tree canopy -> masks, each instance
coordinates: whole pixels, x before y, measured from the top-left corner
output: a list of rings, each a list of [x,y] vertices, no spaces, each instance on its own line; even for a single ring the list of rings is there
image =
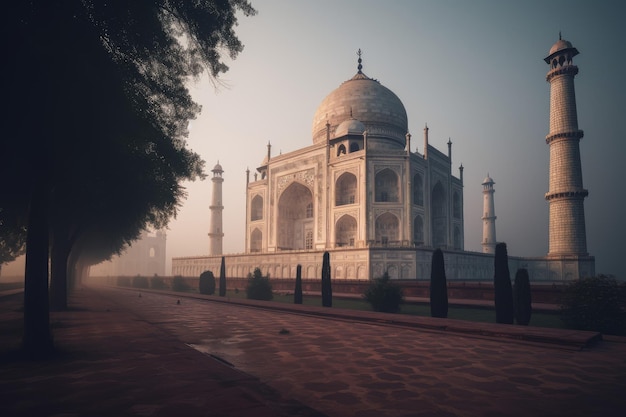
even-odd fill
[[[48,295],[40,289],[47,284],[48,246],[52,249],[52,289],[56,282],[55,275],[61,275],[58,293],[64,294],[67,269],[80,259],[89,263],[106,259],[137,237],[148,226],[162,227],[175,214],[185,195],[181,182],[203,176],[203,160],[186,146],[187,125],[200,111],[186,87],[186,83],[206,70],[214,80],[228,69],[224,57],[235,58],[244,47],[234,32],[238,12],[251,16],[256,13],[247,0],[179,1],[169,0],[133,1],[41,1],[15,3],[3,28],[3,49],[7,55],[7,98],[10,105],[4,116],[7,122],[0,154],[9,156],[0,167],[0,181],[3,191],[0,197],[0,238],[7,243],[10,236],[16,236],[18,242],[10,245],[11,253],[18,253],[26,239],[27,266],[25,289],[25,309],[44,305],[42,298]],[[45,325],[25,322],[25,329]]]

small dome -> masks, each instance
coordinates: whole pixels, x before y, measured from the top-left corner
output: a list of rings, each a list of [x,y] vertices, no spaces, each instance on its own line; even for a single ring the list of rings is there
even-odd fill
[[[342,122],[342,123],[338,125],[335,131],[335,138],[341,137],[347,135],[362,135],[366,129],[365,125],[360,121],[356,119],[352,118]]]
[[[568,41],[561,39],[560,39],[550,48],[549,55],[551,55],[557,52],[565,49],[569,49],[573,47],[572,44]]]
[[[483,185],[488,184],[495,184],[495,183],[492,178],[488,174],[485,178],[482,183]]]
[[[219,164],[219,160],[218,162],[214,167],[212,170],[212,172],[223,172],[222,166]]]

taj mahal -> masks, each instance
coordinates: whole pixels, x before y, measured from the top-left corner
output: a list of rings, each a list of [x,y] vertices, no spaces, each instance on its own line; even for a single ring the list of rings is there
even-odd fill
[[[467,221],[483,221],[482,252],[464,251],[464,220],[463,166],[453,167],[453,143],[449,140],[444,151],[429,145],[429,129],[426,125],[419,141],[408,132],[408,115],[400,98],[380,82],[365,75],[359,49],[357,72],[324,98],[313,116],[311,146],[274,156],[270,144],[255,173],[246,172],[245,254],[223,254],[222,201],[223,169],[219,162],[213,169],[208,256],[172,258],[172,275],[197,276],[207,269],[217,272],[224,256],[228,277],[242,278],[257,267],[274,278],[295,278],[296,265],[302,265],[302,278],[320,278],[322,253],[330,252],[333,279],[364,280],[381,277],[386,271],[392,279],[429,279],[432,253],[437,247],[443,249],[448,280],[487,281],[493,278],[493,255],[496,243],[496,220],[494,198],[494,181],[488,174],[483,183],[483,217]],[[588,192],[583,188],[579,144],[584,132],[578,129],[573,77],[579,72],[572,59],[579,51],[559,36],[545,60],[550,67],[546,78],[550,85],[550,124],[546,142],[550,151],[549,189],[545,196],[549,206],[549,253],[542,257],[528,258],[509,256],[510,270],[526,267],[532,281],[564,281],[595,274],[595,259],[587,253],[583,202]]]

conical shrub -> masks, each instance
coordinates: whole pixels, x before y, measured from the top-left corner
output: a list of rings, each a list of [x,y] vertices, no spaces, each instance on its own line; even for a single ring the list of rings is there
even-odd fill
[[[496,247],[494,265],[494,296],[496,316],[496,322],[504,324],[514,324],[514,309],[512,289],[508,264],[508,256],[506,243],[498,243]]]
[[[447,318],[448,314],[448,306],[447,283],[445,272],[445,267],[443,254],[442,250],[438,248],[433,253],[431,267],[430,292],[430,302],[431,316],[439,318]]]
[[[331,276],[331,272],[330,261],[328,252],[324,252],[323,258],[322,273],[321,291],[322,299],[322,305],[325,307],[332,307],[332,299]]]
[[[224,297],[226,294],[226,278],[225,257],[222,257],[221,260],[220,272],[219,285],[219,296]]]
[[[303,304],[302,283],[301,272],[302,268],[300,264],[298,264],[296,270],[296,277],[294,293],[294,304]]]
[[[517,270],[515,277],[513,289],[515,313],[515,320],[518,325],[528,325],[530,321],[532,312],[531,291],[528,271],[523,268]]]

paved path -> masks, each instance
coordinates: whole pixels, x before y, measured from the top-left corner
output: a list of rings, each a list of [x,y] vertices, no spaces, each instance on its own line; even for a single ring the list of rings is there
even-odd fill
[[[392,326],[385,323],[368,323],[274,312],[220,303],[183,299],[178,306],[177,298],[144,293],[140,299],[135,291],[122,294],[126,307],[150,323],[165,329],[177,338],[203,352],[212,354],[257,377],[283,394],[331,416],[454,416],[469,415],[494,416],[621,415],[626,406],[626,339],[612,339],[585,350],[566,349],[544,344],[526,344],[498,338],[485,338]]]

